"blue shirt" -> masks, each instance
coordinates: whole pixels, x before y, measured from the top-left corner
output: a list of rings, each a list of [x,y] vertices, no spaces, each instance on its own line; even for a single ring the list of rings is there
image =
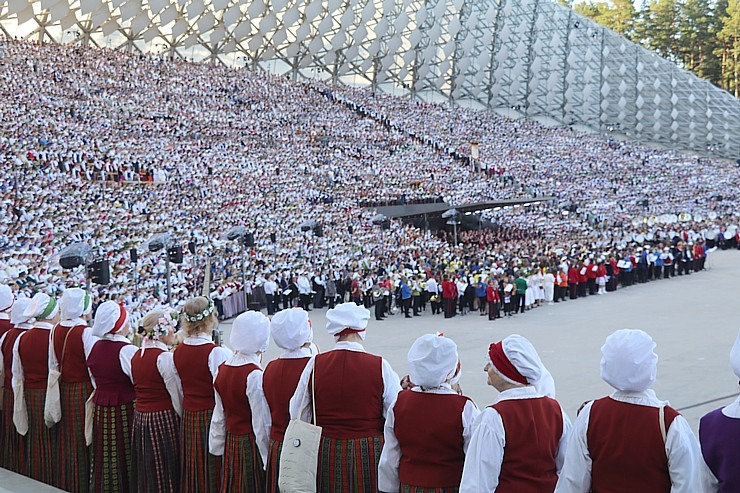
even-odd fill
[[[401,291],[401,297],[402,299],[406,299],[411,298],[412,294],[410,289],[408,285],[406,283],[402,283],[400,287]]]

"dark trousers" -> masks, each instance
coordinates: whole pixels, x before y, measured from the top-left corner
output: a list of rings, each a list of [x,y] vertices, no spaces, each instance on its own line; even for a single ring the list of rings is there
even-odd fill
[[[526,297],[525,293],[521,293],[523,294],[517,294],[516,297],[516,305],[515,312],[519,311],[524,314],[525,310]]]
[[[588,290],[590,295],[595,295],[596,293],[596,279],[594,278],[589,278],[588,281]]]
[[[455,315],[456,299],[454,298],[443,299],[444,306],[444,310],[445,318],[450,318]]]
[[[578,290],[577,292],[578,287],[578,283],[571,283],[570,285],[569,283],[570,295],[570,299],[577,299],[578,295]]]
[[[418,296],[412,296],[412,303],[413,311],[414,315],[420,315],[420,312],[422,304],[422,299],[421,295],[416,295]]]
[[[288,295],[282,295],[282,301],[283,309],[286,310],[290,307],[290,296]]]
[[[266,294],[266,300],[268,315],[271,315],[275,313],[275,298],[274,294]]]
[[[411,298],[405,298],[407,299],[402,299],[402,304],[405,317],[410,317],[411,302],[412,302]]]
[[[309,294],[300,294],[300,305],[304,310],[309,311],[310,309],[311,295]]]
[[[487,302],[488,306],[488,318],[489,320],[493,320],[498,317],[498,303],[494,301],[489,301],[491,302]]]
[[[487,299],[484,295],[484,297],[479,297],[479,310],[481,315],[483,315],[486,313],[486,309],[488,302],[487,303]]]
[[[376,320],[382,320],[385,313],[384,314],[385,310],[384,304],[385,306],[384,298],[380,297],[375,303],[375,316]]]

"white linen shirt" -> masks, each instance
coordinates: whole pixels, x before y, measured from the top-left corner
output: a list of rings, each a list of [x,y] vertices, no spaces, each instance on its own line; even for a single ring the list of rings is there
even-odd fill
[[[460,489],[460,493],[490,493],[496,491],[503,461],[506,442],[506,433],[501,416],[494,408],[488,407],[481,412],[475,424],[475,430],[469,447],[466,456]],[[568,441],[572,427],[569,417],[561,407],[563,426],[555,459],[558,474],[563,467]],[[531,399],[545,397],[532,386],[525,386],[506,390],[500,393],[496,402],[510,400]]]
[[[667,432],[665,447],[672,486],[671,493],[695,493],[700,491],[698,469],[701,458],[698,442],[685,419],[679,415],[673,421]],[[587,435],[592,401],[584,406],[577,418],[568,448],[565,465],[560,475],[556,488],[556,493],[587,493],[591,491],[592,460],[588,448]],[[628,392],[616,391],[610,397],[616,401],[658,408],[669,404],[665,401],[659,401],[653,389],[640,392]]]

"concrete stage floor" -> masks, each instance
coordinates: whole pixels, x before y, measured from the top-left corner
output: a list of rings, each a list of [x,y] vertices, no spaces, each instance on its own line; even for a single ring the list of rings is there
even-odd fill
[[[510,334],[519,333],[531,340],[555,379],[559,400],[573,420],[582,402],[608,394],[612,389],[599,378],[600,348],[608,334],[619,328],[639,328],[648,332],[656,340],[659,363],[657,382],[654,388],[659,398],[667,400],[683,414],[695,431],[702,415],[735,399],[738,392],[738,380],[731,371],[728,354],[740,327],[738,319],[740,300],[740,251],[718,251],[710,255],[705,272],[637,285],[602,296],[594,296],[537,308],[510,318],[491,321],[475,312],[445,320],[442,315],[432,316],[429,307],[423,316],[407,320],[399,313],[380,322],[371,317],[365,345],[368,351],[384,356],[401,377],[407,373],[407,352],[414,339],[425,333],[443,332],[458,344],[463,373],[460,383],[465,393],[481,407],[492,404],[496,390],[487,386],[483,368],[486,362],[488,345]],[[324,330],[326,309],[310,311],[317,344],[324,350],[333,347],[333,339]],[[279,355],[279,349],[272,343],[264,359],[265,363]],[[227,346],[230,322],[221,324]]]

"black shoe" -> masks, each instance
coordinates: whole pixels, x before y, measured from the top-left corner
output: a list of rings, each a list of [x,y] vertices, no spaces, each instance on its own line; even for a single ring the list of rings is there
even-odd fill
[[[376,321],[384,321],[384,318],[376,318]]]
[[[413,318],[411,316],[407,315],[405,315],[405,318]]]

